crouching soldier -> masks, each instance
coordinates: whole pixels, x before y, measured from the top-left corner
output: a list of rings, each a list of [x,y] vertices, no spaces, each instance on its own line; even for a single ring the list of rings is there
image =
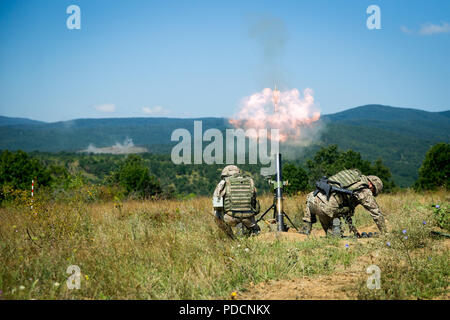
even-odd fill
[[[231,227],[237,227],[237,233],[245,235],[258,234],[261,228],[256,224],[255,215],[259,214],[260,208],[259,202],[257,199],[257,194],[253,179],[248,175],[244,173],[236,166],[232,165],[228,165],[222,170],[221,179],[214,192],[213,197],[213,212],[217,224],[233,239],[234,235]]]
[[[305,224],[301,232],[309,235],[316,215],[327,235],[341,236],[343,232],[340,223],[340,218],[344,219],[348,225],[351,233],[358,237],[361,237],[353,223],[353,217],[356,206],[361,205],[369,212],[378,228],[382,234],[386,231],[385,220],[375,198],[382,191],[383,185],[381,179],[376,176],[364,176],[356,169],[342,171],[329,178],[324,177],[316,183],[316,190],[307,195],[305,214],[303,220]]]

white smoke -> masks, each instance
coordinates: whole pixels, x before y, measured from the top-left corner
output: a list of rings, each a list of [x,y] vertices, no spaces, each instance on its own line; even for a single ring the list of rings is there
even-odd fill
[[[97,148],[93,143],[89,144],[88,148],[84,150],[80,152],[99,154],[121,154],[140,153],[147,152],[147,148],[137,147],[135,146],[132,139],[130,138],[126,138],[123,144],[116,142],[113,146],[107,147]]]

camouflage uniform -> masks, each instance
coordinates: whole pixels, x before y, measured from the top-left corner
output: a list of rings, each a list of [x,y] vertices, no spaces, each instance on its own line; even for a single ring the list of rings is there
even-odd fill
[[[253,193],[252,200],[255,204],[256,211],[258,211],[254,214],[243,217],[233,217],[230,212],[224,212],[223,208],[221,209],[213,208],[212,214],[214,215],[216,223],[231,237],[233,237],[233,232],[231,228],[236,226],[241,223],[248,229],[253,231],[260,230],[256,223],[255,216],[259,211],[259,204],[256,199],[257,195],[256,187],[253,186]],[[225,178],[231,176],[240,172],[239,168],[233,165],[231,165],[224,168],[222,172],[221,180],[216,187],[214,191],[213,196],[223,198],[226,196],[226,183]]]
[[[375,194],[366,186],[354,191],[352,196],[336,192],[333,192],[328,201],[326,195],[322,193],[318,193],[314,197],[314,192],[308,193],[306,201],[306,209],[303,221],[310,224],[313,223],[314,215],[317,215],[325,232],[330,235],[332,228],[332,223],[334,218],[344,218],[349,227],[350,231],[356,235],[357,231],[353,224],[352,219],[356,206],[361,205],[369,212],[381,233],[384,233],[386,228],[384,217],[374,197],[382,190],[382,182],[377,176],[367,176],[366,178],[375,186]]]

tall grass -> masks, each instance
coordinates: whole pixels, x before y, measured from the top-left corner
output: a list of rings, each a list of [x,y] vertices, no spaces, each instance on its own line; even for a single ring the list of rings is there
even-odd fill
[[[263,235],[255,237],[230,240],[216,227],[211,212],[211,199],[199,198],[181,201],[176,200],[107,202],[101,203],[84,201],[76,196],[70,201],[62,203],[43,198],[35,200],[35,211],[31,211],[27,200],[0,207],[0,298],[11,299],[197,299],[228,298],[231,291],[246,291],[250,284],[276,279],[289,279],[334,273],[337,267],[347,268],[372,251],[378,251],[387,259],[399,258],[394,262],[382,262],[388,269],[386,276],[408,272],[410,265],[401,242],[402,230],[407,229],[408,236],[407,249],[413,264],[422,256],[416,252],[442,244],[443,240],[431,238],[428,232],[437,225],[433,220],[431,204],[449,202],[448,194],[441,192],[418,194],[409,192],[379,196],[379,204],[386,214],[391,234],[366,243],[354,239],[344,241],[350,248],[341,241],[315,236],[302,241],[292,241],[263,236],[268,230],[262,222]],[[400,286],[401,279],[385,282],[390,289],[383,294],[367,292],[353,284],[360,298],[400,298],[417,297],[430,298],[441,294],[448,280],[448,248],[443,250],[427,251],[425,255],[434,257],[420,269],[422,273],[415,277],[415,286],[426,286],[433,278],[433,289],[416,292]],[[300,224],[306,195],[285,199],[286,210],[295,223]],[[81,289],[69,290],[66,285],[67,267],[75,264],[81,268]],[[368,213],[358,208],[355,225],[362,227],[374,224]],[[262,199],[262,208],[267,208],[272,202],[271,196]],[[394,243],[386,249],[386,242]]]

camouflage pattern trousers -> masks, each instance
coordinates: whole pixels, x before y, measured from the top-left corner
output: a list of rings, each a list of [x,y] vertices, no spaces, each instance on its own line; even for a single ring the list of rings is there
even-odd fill
[[[352,214],[350,208],[343,207],[339,206],[338,201],[332,196],[328,201],[325,195],[319,194],[315,197],[313,191],[307,195],[306,203],[306,207],[303,219],[304,222],[315,223],[315,215],[318,218],[326,234],[332,234],[333,218],[342,218],[346,221],[349,226],[351,232],[353,232]]]
[[[239,217],[233,217],[229,214],[225,214],[220,211],[216,211],[218,212],[213,212],[217,225],[231,237],[235,236],[232,230],[232,227],[236,227],[240,223],[248,229],[252,229],[256,224],[256,220],[254,215],[252,216],[243,218]]]

